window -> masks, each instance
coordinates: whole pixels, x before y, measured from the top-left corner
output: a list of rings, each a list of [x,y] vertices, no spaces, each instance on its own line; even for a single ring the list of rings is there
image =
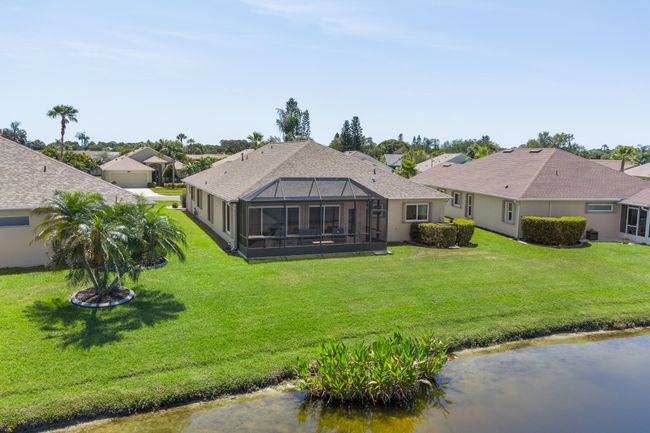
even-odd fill
[[[405,222],[424,222],[428,221],[429,217],[429,204],[425,203],[418,203],[414,204],[406,204],[406,211]]]
[[[262,233],[261,228],[261,208],[249,208],[249,219],[248,223],[249,229],[249,236],[261,236]]]
[[[515,223],[514,222],[514,202],[510,201],[504,201],[503,218],[504,222],[511,224]]]
[[[227,233],[231,233],[231,222],[232,206],[229,204],[225,204],[225,216],[224,220],[225,226],[225,232]]]
[[[197,190],[197,206],[201,209],[203,209],[203,202],[202,197],[203,199],[203,193],[201,190]]]
[[[195,188],[192,186],[190,186],[190,190],[191,198],[192,201],[195,201]]]
[[[287,235],[298,235],[300,226],[300,207],[287,207]]]
[[[454,191],[453,193],[452,191],[452,206],[461,208],[461,205],[462,193]]]
[[[320,230],[321,233],[330,234],[340,227],[340,205],[325,205],[323,206],[310,206],[309,211],[309,229],[314,230]]]
[[[614,211],[614,204],[612,203],[587,203],[587,213],[613,213]]]
[[[473,194],[466,194],[465,207],[465,215],[468,219],[473,217]]]
[[[284,207],[267,207],[262,209],[262,236],[283,236],[284,224]]]
[[[29,216],[10,216],[6,217],[0,217],[0,227],[9,227],[30,226],[30,220]]]
[[[214,222],[213,211],[213,199],[212,195],[208,194],[208,207],[207,211],[208,215],[208,220],[211,224],[212,223]]]

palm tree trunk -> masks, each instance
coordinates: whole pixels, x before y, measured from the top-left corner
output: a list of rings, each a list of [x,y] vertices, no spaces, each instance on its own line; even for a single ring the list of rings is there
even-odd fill
[[[60,161],[63,161],[64,157],[64,141],[65,127],[65,123],[64,118],[62,118],[61,123],[61,136],[60,149],[60,153],[59,158],[60,156]]]
[[[620,171],[623,172],[624,172],[625,168],[625,158],[622,158],[621,161],[621,166]]]

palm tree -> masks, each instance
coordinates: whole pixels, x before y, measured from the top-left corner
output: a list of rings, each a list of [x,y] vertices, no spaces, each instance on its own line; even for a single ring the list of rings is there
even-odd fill
[[[185,260],[184,248],[187,244],[185,234],[175,222],[161,213],[161,208],[154,211],[143,200],[136,205],[117,205],[126,208],[126,211],[121,213],[125,216],[124,224],[129,226],[133,232],[133,257],[136,263],[142,266],[150,266],[160,264],[169,254],[177,256],[181,261]]]
[[[73,107],[69,105],[57,105],[47,112],[47,115],[52,118],[60,117],[61,129],[61,133],[60,150],[59,159],[63,162],[64,148],[64,138],[66,126],[69,122],[77,122],[77,118],[78,110]]]
[[[130,246],[130,229],[122,223],[123,218],[116,208],[109,205],[97,194],[74,192],[59,192],[42,207],[35,210],[36,214],[45,216],[43,220],[36,228],[35,240],[40,240],[50,244],[54,252],[53,263],[68,269],[67,280],[73,284],[78,285],[85,283],[90,283],[94,292],[101,300],[121,287],[122,279],[128,275],[133,279],[137,279],[139,270],[134,266]]]
[[[160,152],[164,155],[169,156],[172,160],[172,188],[175,188],[176,170],[176,161],[185,160],[185,151],[182,145],[179,141],[165,140],[160,140],[161,146]]]
[[[417,175],[417,170],[415,162],[412,160],[402,158],[400,167],[396,170],[396,174],[406,178],[410,178]]]
[[[90,137],[85,132],[79,132],[76,134],[76,138],[79,140],[83,148],[87,148],[88,144],[89,140],[90,142]]]
[[[259,132],[253,131],[247,138],[252,144],[254,148],[260,147],[263,144],[264,136],[263,134]]]
[[[183,133],[179,133],[176,137],[176,138],[183,146],[183,140],[187,138],[187,136]]]
[[[21,122],[17,121],[14,121],[10,123],[10,129],[12,132],[13,141],[18,142],[18,136],[20,132],[20,128]]]
[[[621,159],[621,166],[620,171],[624,172],[626,162],[636,162],[638,158],[638,150],[631,146],[618,146],[611,155],[615,159]]]

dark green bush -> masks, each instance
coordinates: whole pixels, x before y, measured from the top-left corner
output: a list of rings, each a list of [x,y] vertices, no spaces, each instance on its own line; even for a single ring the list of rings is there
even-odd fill
[[[548,217],[538,217],[526,216],[521,218],[522,226],[522,236],[525,241],[546,245],[561,246],[569,246],[579,244],[587,225],[586,218],[582,217],[568,216],[556,218]]]
[[[175,209],[177,209],[179,206],[178,202],[174,202],[173,204],[172,202],[172,207]]]
[[[415,242],[439,248],[450,248],[456,244],[457,232],[458,232],[457,227],[452,224],[438,223],[414,223],[411,227],[411,239]]]
[[[457,229],[457,233],[456,244],[461,247],[469,246],[475,230],[475,224],[473,220],[463,219],[458,218],[453,220],[453,224]]]
[[[181,182],[174,182],[176,183],[169,182],[165,182],[163,185],[164,188],[185,188],[185,184]]]
[[[148,188],[155,188],[157,186],[155,182],[148,182],[147,185]]]
[[[444,365],[448,357],[446,345],[431,335],[419,338],[404,337],[397,327],[389,338],[381,337],[371,344],[359,343],[348,349],[343,342],[332,342],[321,344],[318,358],[310,362],[299,359],[297,370],[301,389],[310,396],[328,401],[369,403],[374,404],[407,403],[413,400],[420,390],[433,387],[436,376]]]
[[[186,208],[186,189],[183,189],[180,195],[181,206],[184,208]]]

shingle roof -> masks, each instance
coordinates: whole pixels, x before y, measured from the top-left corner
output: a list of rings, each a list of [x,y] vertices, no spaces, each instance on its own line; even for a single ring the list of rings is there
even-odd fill
[[[10,140],[0,137],[0,184],[2,188],[0,195],[0,209],[32,209],[42,205],[44,201],[52,197],[56,191],[74,191],[95,192],[101,194],[108,202],[121,201],[135,201],[137,197],[121,188],[78,170],[64,163],[58,161]]]
[[[216,166],[184,179],[185,183],[199,188],[229,201],[233,201],[275,179],[283,177],[348,177],[364,186],[389,199],[446,199],[448,196],[428,187],[420,185],[387,171],[375,169],[372,165],[347,156],[338,151],[311,141],[299,141],[301,142],[271,143],[245,155],[244,160],[239,159]]]
[[[453,163],[463,163],[470,159],[461,153],[445,153],[432,158],[426,160],[417,164],[416,168],[420,173],[439,164],[450,162]]]
[[[226,163],[234,161],[241,159],[241,155],[245,155],[249,153],[254,151],[254,149],[245,149],[241,151],[218,160],[213,163],[212,166],[213,167]]]
[[[586,159],[558,149],[538,149],[518,148],[504,151],[462,164],[444,164],[438,165],[412,178],[414,182],[447,189],[455,189],[516,199],[624,199],[649,186],[645,182]]]
[[[608,159],[590,159],[590,161],[592,161],[602,165],[608,168],[618,171],[620,171],[622,160]],[[625,164],[625,168],[626,170],[635,166],[634,164],[630,162],[626,162]]]
[[[371,164],[376,167],[385,170],[392,170],[389,166],[370,156],[362,152],[358,151],[348,151],[344,152],[346,156],[352,157],[365,162]]]
[[[649,187],[629,197],[622,201],[621,203],[626,204],[646,206],[650,206],[650,187]]]
[[[100,168],[104,171],[154,171],[154,169],[127,156],[127,154],[107,162],[101,165]]]
[[[145,163],[164,163],[168,162],[166,160],[159,157],[160,156],[153,155],[155,156],[152,156],[143,161]]]
[[[387,165],[391,167],[396,167],[400,165],[400,161],[402,156],[401,154],[384,154],[384,158],[386,165]]]
[[[646,163],[635,167],[630,168],[625,170],[625,174],[632,176],[639,177],[650,178],[650,163]]]

